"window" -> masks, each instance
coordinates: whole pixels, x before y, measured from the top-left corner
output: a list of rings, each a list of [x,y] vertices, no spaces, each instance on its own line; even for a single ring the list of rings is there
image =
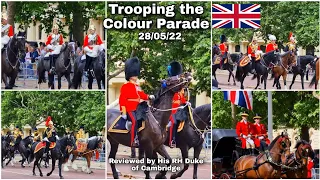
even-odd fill
[[[235,48],[235,52],[240,52],[240,45],[236,45]]]
[[[306,51],[306,55],[310,55],[314,56],[314,54],[315,48],[312,46],[307,46]]]
[[[42,38],[42,26],[40,24],[38,27],[38,39],[41,40]]]
[[[260,47],[261,51],[265,52],[266,48],[266,46],[262,45]]]

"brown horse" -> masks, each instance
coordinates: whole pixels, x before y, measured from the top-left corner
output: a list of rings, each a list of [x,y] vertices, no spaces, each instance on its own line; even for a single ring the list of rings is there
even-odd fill
[[[75,149],[71,153],[73,156],[71,160],[71,165],[74,170],[76,170],[78,169],[77,165],[73,163],[76,158],[79,157],[83,157],[86,159],[87,163],[87,167],[83,166],[81,170],[89,174],[93,172],[92,171],[90,168],[90,163],[91,159],[94,154],[95,151],[102,148],[103,138],[99,136],[94,136],[89,138],[86,144],[87,144],[87,146],[86,148],[83,152],[79,152],[79,150]],[[65,171],[70,171],[65,163],[64,170]]]
[[[289,67],[294,61],[294,56],[295,58],[294,52],[290,51],[287,52],[281,55],[281,58],[279,63],[277,64],[279,65],[274,66],[272,70],[274,74],[274,81],[273,88],[276,84],[277,89],[281,89],[280,80],[281,75],[283,78],[285,89],[287,89],[286,82],[286,80],[288,72]]]
[[[320,67],[319,58],[318,59],[316,63],[316,72],[313,77],[310,83],[309,87],[312,87],[313,83],[315,85],[315,89],[317,89],[318,82],[320,78],[319,67]]]
[[[296,149],[295,153],[289,154],[291,155],[286,158],[285,166],[286,165],[290,167],[296,167],[293,169],[284,171],[284,173],[281,177],[281,178],[298,179],[296,178],[303,179],[307,179],[307,169],[308,157],[314,158],[314,152],[311,146],[307,141],[304,140],[298,141],[295,147]]]
[[[282,165],[281,164],[281,157],[285,152],[289,151],[291,143],[288,136],[283,134],[276,137],[271,143],[267,151],[259,154],[257,157],[252,155],[247,155],[243,156],[236,161],[234,167],[235,174],[236,178],[241,179],[247,178],[251,179],[264,178],[273,179],[280,178]]]

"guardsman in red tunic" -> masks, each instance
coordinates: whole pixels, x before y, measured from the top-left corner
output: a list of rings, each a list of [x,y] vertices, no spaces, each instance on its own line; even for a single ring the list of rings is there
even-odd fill
[[[46,43],[47,52],[48,50],[49,52],[43,57],[45,58],[49,57],[50,61],[50,69],[49,73],[55,73],[55,62],[58,57],[60,53],[63,42],[63,35],[58,32],[59,26],[56,24],[54,24],[52,29],[52,33],[48,36]]]
[[[227,58],[228,49],[227,42],[227,37],[225,35],[221,35],[220,38],[221,43],[220,43],[219,47],[221,54],[220,68],[223,69],[224,65],[225,58],[226,60]]]
[[[287,43],[285,48],[284,49],[285,52],[290,51],[292,51],[295,56],[294,58],[295,62],[293,62],[293,65],[300,65],[300,62],[298,58],[299,54],[298,48],[297,48],[296,44],[296,40],[295,35],[291,32],[290,31],[289,38],[290,42]]]
[[[84,46],[84,51],[86,55],[86,60],[85,69],[85,75],[88,76],[88,72],[90,67],[90,65],[94,59],[95,58],[98,56],[98,52],[104,49],[104,45],[102,41],[100,36],[95,32],[96,30],[95,26],[92,23],[89,28],[89,33],[84,39],[83,48]]]
[[[251,123],[247,121],[248,116],[250,116],[245,112],[241,114],[242,120],[237,123],[236,128],[236,133],[239,137],[242,142],[242,148],[244,149],[248,148],[246,149],[254,148],[254,143],[252,139],[251,138]]]
[[[2,14],[1,23],[2,21],[1,34],[1,49],[7,45],[10,39],[14,34],[14,31],[12,25],[8,24],[7,20],[8,18],[6,12],[3,12]],[[5,6],[4,9],[2,10],[5,10]]]
[[[173,109],[171,113],[169,125],[170,126],[169,133],[169,145],[171,148],[175,148],[176,146],[176,139],[175,139],[177,128],[178,123],[175,116],[178,107],[182,104],[188,103],[187,102],[184,96],[184,91],[183,89],[179,92],[175,93],[172,102],[172,109]],[[167,68],[168,73],[169,77],[172,77],[180,75],[182,72],[182,66],[179,62],[175,61],[172,61]]]
[[[257,113],[255,117],[253,117],[253,118],[255,122],[251,127],[252,129],[252,135],[254,138],[254,142],[256,147],[259,148],[260,151],[265,151],[270,143],[270,141],[267,137],[267,129],[264,124],[260,124],[261,116],[258,114]]]
[[[270,43],[267,44],[265,53],[267,53],[273,51],[277,51],[278,49],[278,47],[276,43],[276,36],[272,35],[269,35],[269,37]]]
[[[137,134],[138,124],[136,121],[136,109],[141,100],[145,100],[154,99],[154,95],[148,95],[141,90],[141,88],[137,82],[138,78],[140,74],[140,62],[138,58],[134,57],[135,58],[128,59],[125,63],[125,77],[128,82],[122,85],[120,92],[119,102],[121,114],[123,119],[127,119],[131,121],[132,122],[131,131],[131,139],[130,143],[132,147],[135,147],[139,145],[138,138]]]
[[[255,58],[259,58],[260,57],[257,57],[261,55],[258,55],[262,53],[260,47],[257,42],[257,38],[255,37],[253,37],[252,41],[248,46],[248,55],[252,63],[252,69],[251,73],[255,74],[256,73],[255,68],[255,61],[258,60]]]

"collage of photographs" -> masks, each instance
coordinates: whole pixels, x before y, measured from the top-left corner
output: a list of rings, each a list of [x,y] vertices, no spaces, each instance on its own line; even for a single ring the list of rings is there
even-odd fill
[[[320,119],[319,59],[320,55],[320,1],[128,1],[1,1],[1,114],[1,179],[177,179],[319,179]]]

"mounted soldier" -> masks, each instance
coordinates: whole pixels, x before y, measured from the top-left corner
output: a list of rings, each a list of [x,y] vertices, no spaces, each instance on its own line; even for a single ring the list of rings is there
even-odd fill
[[[227,59],[228,55],[227,57],[228,53],[227,38],[225,35],[221,35],[220,38],[221,43],[220,43],[219,47],[221,54],[220,69],[223,69],[224,67],[224,61]]]
[[[241,115],[242,119],[237,123],[236,128],[236,133],[241,141],[242,145],[241,144],[242,149],[252,149],[256,146],[254,146],[254,141],[252,139],[251,124],[247,119],[249,115],[245,112],[244,111]]]
[[[264,124],[260,124],[261,116],[258,114],[254,117],[253,118],[255,122],[251,127],[252,129],[252,134],[254,138],[254,143],[257,148],[259,148],[260,151],[264,151],[267,150],[267,146],[270,144],[270,140],[267,137],[267,130],[265,125]]]
[[[87,34],[84,40],[83,47],[84,47],[84,51],[86,56],[83,56],[82,59],[85,57],[86,61],[85,68],[85,76],[88,76],[88,72],[91,64],[98,55],[98,52],[104,50],[104,45],[102,41],[100,36],[97,34],[96,33],[96,28],[92,23],[89,27],[89,31],[88,29],[89,34]]]
[[[269,38],[270,42],[266,45],[266,49],[265,53],[267,53],[273,51],[279,51],[278,46],[276,43],[276,36],[269,34]]]
[[[285,48],[284,49],[285,52],[291,51],[292,53],[293,56],[294,54],[294,61],[296,62],[291,63],[295,66],[296,65],[300,65],[299,59],[298,58],[299,54],[296,43],[296,39],[295,35],[291,32],[289,34],[289,42],[287,43]]]
[[[45,126],[47,127],[43,135],[43,139],[42,141],[46,142],[46,146],[45,150],[44,155],[46,155],[46,157],[49,157],[49,151],[50,153],[49,149],[50,145],[52,142],[56,142],[57,140],[57,133],[55,128],[51,119],[52,119],[51,116],[48,116],[46,120]]]
[[[250,59],[252,64],[252,68],[251,72],[252,74],[256,74],[255,65],[256,61],[259,61],[261,56],[262,50],[261,52],[260,46],[257,42],[257,38],[253,36],[252,41],[248,46],[248,56]]]
[[[2,22],[1,35],[1,49],[3,49],[8,43],[10,39],[14,34],[14,30],[12,25],[8,24],[7,19],[8,21],[8,17],[6,12],[6,8],[7,7],[3,6],[1,22]]]
[[[47,52],[48,51],[49,51],[44,57],[45,59],[49,59],[50,61],[50,70],[49,72],[50,74],[55,73],[55,63],[60,53],[63,42],[63,35],[59,33],[59,27],[55,22],[52,29],[52,33],[48,36],[46,43]]]
[[[33,131],[33,135],[34,139],[33,137],[33,142],[41,142],[42,139],[40,133],[39,133],[37,128],[35,127],[34,127]]]
[[[20,126],[16,126],[14,132],[13,131],[14,141],[15,143],[14,144],[15,146],[18,145],[19,142],[17,140],[18,137],[21,137],[21,140],[23,138],[23,134],[19,127]]]
[[[131,131],[131,138],[130,143],[132,147],[137,147],[139,144],[138,138],[137,134],[138,124],[136,121],[136,111],[137,107],[141,100],[150,100],[155,98],[154,95],[149,95],[145,93],[141,90],[141,88],[138,83],[138,77],[140,74],[140,63],[139,58],[136,57],[128,59],[125,63],[125,78],[127,81],[127,83],[123,84],[120,91],[119,103],[120,109],[121,114],[123,119],[126,119],[132,122]]]

